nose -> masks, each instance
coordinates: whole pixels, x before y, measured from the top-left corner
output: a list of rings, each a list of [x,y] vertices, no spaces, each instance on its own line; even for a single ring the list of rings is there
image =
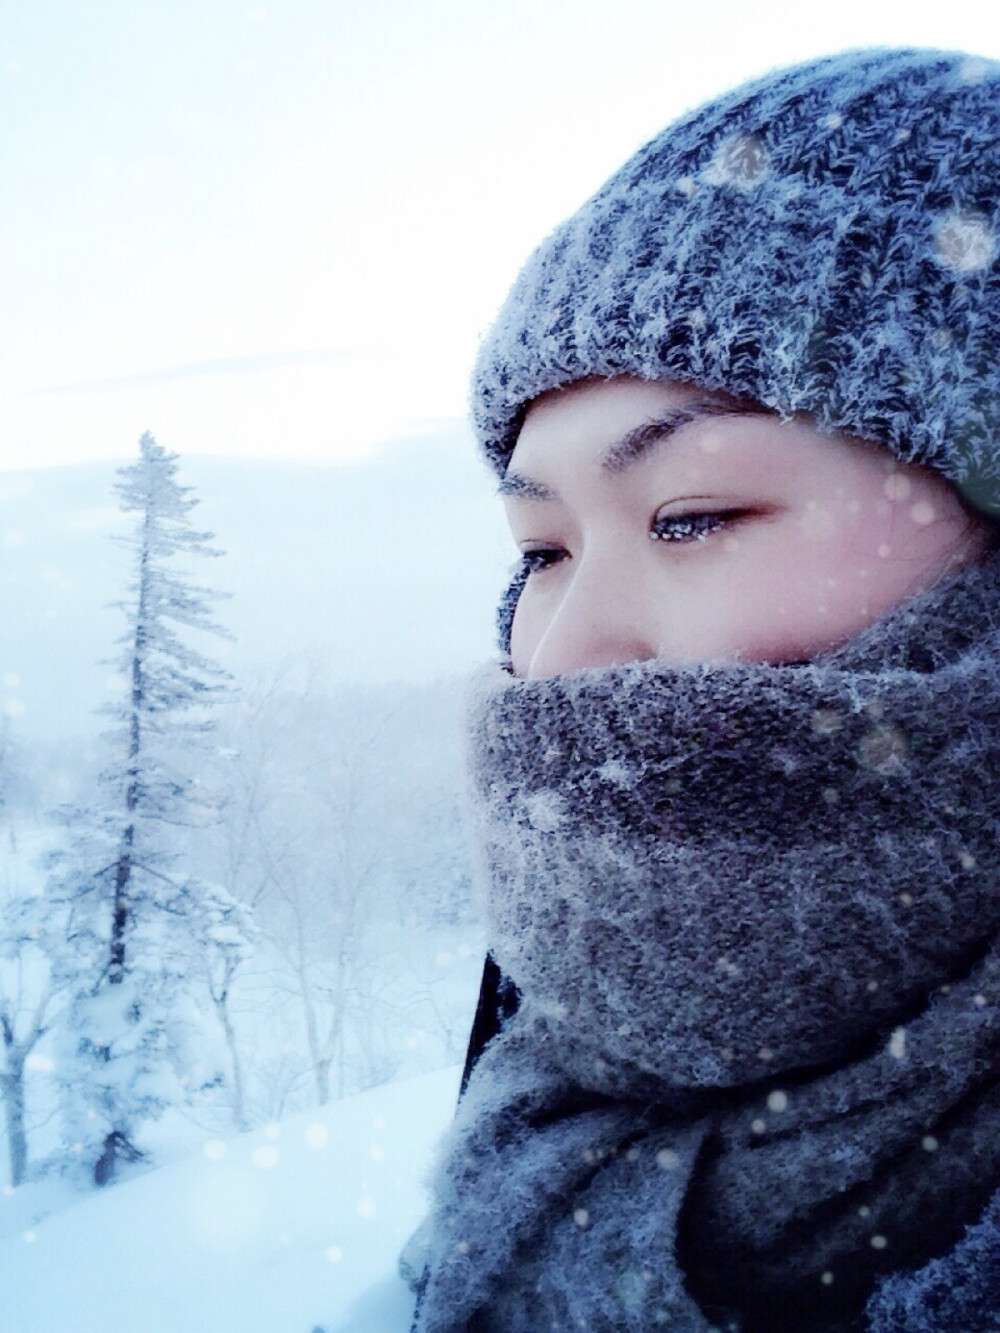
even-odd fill
[[[658,656],[656,614],[652,591],[645,589],[637,571],[617,571],[613,562],[585,558],[580,561],[562,595],[543,627],[529,659],[526,675],[537,679],[584,667],[600,667],[650,659]]]

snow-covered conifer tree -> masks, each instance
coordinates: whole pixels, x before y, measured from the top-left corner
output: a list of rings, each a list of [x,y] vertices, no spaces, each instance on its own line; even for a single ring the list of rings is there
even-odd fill
[[[97,976],[76,997],[68,1033],[73,1051],[66,1086],[70,1133],[89,1155],[98,1185],[112,1178],[119,1160],[136,1157],[135,1132],[141,1121],[153,1119],[193,1089],[221,1078],[209,1059],[196,978],[204,973],[201,955],[218,939],[231,959],[235,935],[245,934],[246,912],[219,887],[204,884],[180,854],[184,828],[212,818],[210,787],[204,780],[210,761],[211,709],[229,690],[228,674],[192,644],[192,636],[222,633],[210,610],[220,594],[192,580],[191,563],[218,555],[208,534],[194,529],[188,515],[198,501],[176,479],[178,459],[145,433],[137,462],[119,470],[116,491],[124,511],[136,514],[136,529],[128,541],[134,564],[129,596],[119,604],[127,620],[118,665],[123,681],[122,702],[109,708],[116,724],[108,736],[116,756],[103,775],[100,827],[91,826],[97,911],[102,915],[106,944]]]

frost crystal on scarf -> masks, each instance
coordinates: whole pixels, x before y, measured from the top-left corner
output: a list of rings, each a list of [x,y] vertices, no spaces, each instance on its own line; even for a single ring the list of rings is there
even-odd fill
[[[650,1330],[851,1330],[889,1328],[905,1297],[895,1276],[880,1307],[879,1280],[935,1262],[955,1247],[1000,1186],[1000,554],[897,607],[845,644],[802,667],[739,663],[675,668],[656,661],[520,681],[498,666],[479,679],[469,718],[474,813],[494,955],[521,991],[521,1008],[479,1060],[443,1149],[436,1180],[429,1274],[418,1323],[421,1333]]]

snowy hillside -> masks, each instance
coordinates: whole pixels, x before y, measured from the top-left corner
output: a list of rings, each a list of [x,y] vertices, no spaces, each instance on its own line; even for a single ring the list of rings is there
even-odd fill
[[[399,443],[371,462],[336,469],[199,459],[177,475],[200,499],[190,525],[171,461],[150,442],[129,475],[130,515],[115,508],[112,465],[0,474],[0,806],[0,1105],[0,1331],[14,1333],[82,1333],[119,1326],[148,1333],[393,1333],[409,1328],[411,1294],[395,1275],[398,1254],[426,1208],[421,1183],[432,1144],[451,1118],[486,946],[462,819],[462,676],[491,651],[493,607],[509,555],[490,481],[463,440]],[[206,587],[231,592],[216,612],[232,638],[212,637]],[[206,559],[199,530],[211,529],[224,557]]]
[[[451,1118],[457,1093],[457,1067],[371,1090],[321,1110],[298,1115],[250,1134],[207,1138],[197,1151],[103,1192],[79,1195],[65,1185],[25,1186],[0,1198],[0,1271],[3,1275],[2,1327],[12,1333],[105,1333],[110,1328],[170,1333],[407,1333],[413,1301],[396,1268],[399,1251],[423,1217],[428,1199],[422,1184],[435,1142]]]

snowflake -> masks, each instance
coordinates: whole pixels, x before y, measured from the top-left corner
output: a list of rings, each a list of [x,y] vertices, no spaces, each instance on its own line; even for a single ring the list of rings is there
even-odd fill
[[[628,787],[632,779],[628,765],[620,759],[613,758],[606,761],[597,771],[597,775],[602,781],[611,783],[623,787]]]
[[[910,493],[912,489],[912,483],[909,478],[897,472],[892,472],[886,478],[883,484],[883,490],[886,497],[891,502],[905,499]]]
[[[732,185],[741,190],[746,190],[755,187],[767,176],[769,169],[767,152],[763,141],[756,135],[737,134],[722,141],[715,150],[711,161],[703,173],[705,181],[714,185]]]
[[[957,210],[940,219],[935,228],[934,247],[936,258],[942,266],[956,272],[963,273],[978,271],[988,266],[995,256],[996,246],[994,232],[987,219],[980,214],[963,210]]]
[[[535,828],[543,832],[550,832],[555,830],[564,819],[564,800],[557,792],[543,789],[531,795],[525,800],[526,813],[529,823]]]
[[[979,83],[984,80],[990,69],[990,62],[980,57],[974,56],[963,58],[959,66],[959,76],[962,81],[968,83]]]
[[[827,735],[835,733],[842,728],[842,719],[836,710],[827,708],[819,708],[814,711],[812,718],[812,726],[814,731],[821,735]]]
[[[858,746],[858,760],[863,767],[882,776],[892,775],[901,772],[905,767],[909,749],[906,738],[899,728],[886,724],[875,727],[862,738]]]

